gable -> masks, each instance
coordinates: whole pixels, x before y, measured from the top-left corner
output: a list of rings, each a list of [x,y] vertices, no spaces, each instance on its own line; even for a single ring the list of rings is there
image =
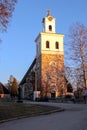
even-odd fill
[[[9,94],[9,92],[7,88],[0,82],[0,94]]]

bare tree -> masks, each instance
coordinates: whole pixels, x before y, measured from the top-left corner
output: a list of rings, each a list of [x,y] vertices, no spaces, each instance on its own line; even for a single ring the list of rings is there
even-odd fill
[[[84,83],[83,84],[82,87],[86,87],[86,80],[87,64],[87,29],[84,25],[80,23],[78,23],[74,24],[70,29],[70,33],[69,36],[70,40],[68,43],[67,41],[68,45],[66,45],[70,48],[67,48],[68,53],[67,57],[70,59],[68,59],[69,63],[73,65],[73,67],[77,68],[75,69],[79,68],[78,71],[77,75],[79,75],[77,76],[76,77],[80,76],[78,77],[80,78],[80,82]]]
[[[41,78],[45,80],[43,80],[43,85],[42,92],[44,93],[41,95],[46,97],[49,96],[50,90],[50,82],[51,78],[50,75],[50,71],[48,69],[45,73],[44,77]]]
[[[0,31],[2,32],[6,31],[8,25],[11,17],[12,17],[12,14],[14,10],[15,4],[17,1],[18,0],[0,0]]]

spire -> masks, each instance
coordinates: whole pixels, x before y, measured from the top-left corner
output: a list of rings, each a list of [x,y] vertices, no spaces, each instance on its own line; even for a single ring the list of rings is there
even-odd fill
[[[50,12],[51,12],[49,8],[47,11],[47,16],[50,16]]]

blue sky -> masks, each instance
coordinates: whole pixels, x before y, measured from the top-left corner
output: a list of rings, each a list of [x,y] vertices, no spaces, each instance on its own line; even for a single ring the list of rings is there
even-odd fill
[[[51,15],[56,18],[56,31],[57,33],[61,33],[65,35],[65,37],[64,41],[67,41],[67,37],[68,31],[70,27],[73,23],[79,22],[83,24],[87,27],[87,0],[19,0],[17,4],[9,25],[6,33],[0,34],[0,38],[4,41],[0,44],[0,81],[3,83],[7,83],[10,75],[13,75],[18,81],[22,81],[21,80],[25,74],[32,62],[35,57],[36,53],[35,38],[37,37],[38,33],[42,31],[42,18],[46,16],[47,14],[46,10],[49,9],[51,10]]]

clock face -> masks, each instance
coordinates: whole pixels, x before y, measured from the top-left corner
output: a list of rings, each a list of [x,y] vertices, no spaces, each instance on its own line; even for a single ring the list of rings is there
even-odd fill
[[[53,18],[51,16],[47,18],[49,19],[47,20],[52,21]]]

